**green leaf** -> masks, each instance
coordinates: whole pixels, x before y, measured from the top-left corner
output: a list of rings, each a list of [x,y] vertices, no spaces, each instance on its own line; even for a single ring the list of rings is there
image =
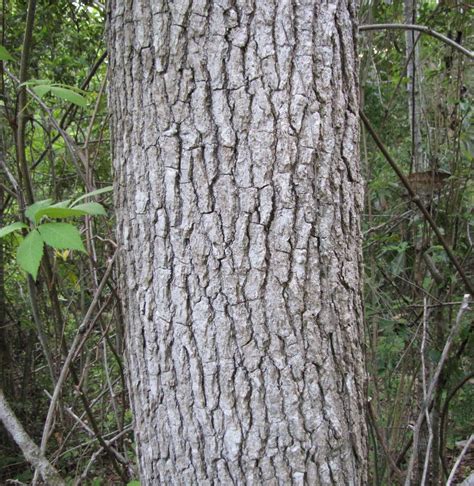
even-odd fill
[[[0,45],[0,61],[10,61],[14,60],[13,58],[4,46]]]
[[[50,80],[46,79],[31,79],[27,81],[22,83],[19,85],[20,87],[25,86],[46,85],[50,85],[52,84]]]
[[[70,102],[84,108],[87,107],[87,101],[83,96],[76,92],[71,89],[55,86],[51,86],[51,93],[56,96],[62,99]]]
[[[89,213],[87,211],[74,208],[67,208],[55,207],[51,206],[40,210],[35,214],[36,219],[39,221],[42,217],[46,216],[52,218],[63,218],[83,216]]]
[[[113,186],[109,186],[102,188],[83,195],[75,200],[72,204],[72,206],[74,206],[80,201],[86,198],[102,194],[113,190]]]
[[[17,250],[17,262],[21,268],[32,275],[32,277],[36,280],[39,267],[43,253],[43,249],[44,245],[43,240],[38,231],[34,229],[28,234],[19,246]]]
[[[2,238],[11,233],[20,229],[29,227],[25,224],[20,222],[17,222],[10,224],[0,229],[0,238]]]
[[[35,85],[32,89],[35,94],[39,97],[41,98],[49,92],[51,91],[51,85]]]
[[[66,249],[77,250],[86,253],[86,251],[82,242],[80,234],[76,227],[67,223],[45,223],[37,227],[44,241],[44,242],[56,249]]]
[[[61,201],[52,205],[51,207],[55,207],[64,208],[70,207],[69,206],[71,200],[69,199],[67,200]]]
[[[39,201],[33,204],[26,209],[25,214],[33,223],[37,223],[37,219],[35,217],[36,213],[42,209],[51,206],[52,200],[53,199],[47,199],[45,200]]]
[[[70,209],[78,210],[82,211],[90,215],[106,215],[106,212],[104,208],[101,204],[94,202],[88,202],[90,203],[79,204]]]
[[[54,86],[66,88],[75,92],[85,95],[87,94],[87,91],[84,90],[80,88],[66,84],[62,83],[54,83]]]
[[[136,480],[134,480],[129,482],[128,481],[127,486],[140,486],[140,481]]]

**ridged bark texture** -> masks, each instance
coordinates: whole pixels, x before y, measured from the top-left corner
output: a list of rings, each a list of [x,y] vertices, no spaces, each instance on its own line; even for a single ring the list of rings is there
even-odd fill
[[[221,0],[211,1],[110,0],[108,16],[110,99],[118,241],[121,248],[120,284],[127,327],[129,377],[142,484],[191,485],[247,484],[252,485],[366,485],[366,439],[362,339],[361,272],[359,214],[363,200],[358,151],[358,109],[355,7],[354,0],[320,1]]]

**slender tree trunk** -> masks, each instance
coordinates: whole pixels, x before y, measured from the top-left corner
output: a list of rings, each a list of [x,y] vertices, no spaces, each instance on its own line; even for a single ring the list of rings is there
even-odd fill
[[[421,107],[420,84],[421,72],[419,58],[419,33],[412,31],[405,31],[406,47],[406,61],[408,82],[407,86],[408,104],[408,112],[410,121],[411,143],[411,163],[410,172],[420,172],[430,170],[423,158],[421,131],[420,125],[421,121]],[[417,485],[422,483],[429,437],[429,431],[426,422],[421,428],[416,471],[414,471],[414,481]],[[422,281],[425,271],[425,265],[423,258],[422,242],[416,232],[413,243],[415,249],[414,280],[419,286],[413,288],[413,293],[418,293],[418,288],[422,287]],[[404,0],[404,11],[405,23],[412,24],[417,24],[417,0]],[[423,378],[421,375],[418,384],[418,403],[423,403]],[[425,373],[424,379],[429,380],[429,371],[421,369],[421,373]]]
[[[408,110],[410,121],[411,137],[412,141],[411,148],[412,155],[411,172],[417,172],[430,169],[426,165],[423,157],[423,153],[420,122],[421,124],[421,98],[420,94],[421,78],[421,72],[419,60],[419,46],[418,39],[420,34],[412,30],[405,31],[406,49],[406,63],[408,83],[407,85],[408,105]],[[405,23],[410,24],[417,24],[417,9],[416,4],[417,0],[404,0],[404,11]]]
[[[4,278],[4,267],[5,263],[4,256],[4,242],[0,239],[0,388],[5,389],[9,393],[13,390],[11,389],[10,370],[10,356],[8,344],[8,332],[6,316],[6,304]],[[0,227],[4,226],[4,206],[5,202],[4,195],[4,191],[2,186],[0,186]],[[3,157],[2,143],[2,139],[0,139],[0,157]]]
[[[127,332],[130,387],[142,484],[261,484],[366,485],[365,379],[362,346],[361,259],[359,216],[363,199],[358,150],[358,106],[355,7],[354,1],[196,1],[110,0],[109,9],[110,100],[118,239],[121,248],[120,281]]]

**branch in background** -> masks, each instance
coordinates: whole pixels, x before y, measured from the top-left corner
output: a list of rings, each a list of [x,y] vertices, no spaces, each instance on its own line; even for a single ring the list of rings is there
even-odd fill
[[[444,448],[445,446],[445,437],[446,423],[448,416],[448,411],[449,405],[451,401],[456,394],[462,387],[466,383],[474,377],[474,372],[472,372],[467,375],[463,377],[451,391],[445,400],[441,414],[440,440],[441,447]],[[447,478],[448,475],[448,468],[446,460],[442,454],[440,454],[441,461],[444,472]]]
[[[102,63],[103,63],[107,56],[107,51],[105,51],[99,58],[96,62],[92,67],[86,78],[83,82],[80,87],[82,90],[86,90],[88,87],[90,82],[93,78]],[[60,120],[59,125],[61,129],[66,130],[73,119],[77,109],[77,106],[71,103],[66,110]],[[59,132],[58,134],[54,136],[50,142],[50,144],[41,154],[36,161],[32,164],[32,170],[36,168],[42,161],[48,153],[52,148],[54,143],[62,136]]]
[[[474,52],[470,51],[451,39],[433,30],[429,27],[411,24],[367,24],[359,26],[359,31],[361,32],[365,31],[384,30],[412,30],[421,32],[429,35],[447,44],[461,52],[467,56],[471,59],[474,59]]]
[[[17,109],[17,130],[16,135],[17,161],[23,181],[24,187],[26,194],[26,201],[27,205],[31,205],[34,201],[34,197],[33,188],[27,163],[25,149],[25,131],[27,116],[25,111],[27,100],[26,85],[21,85],[28,80],[28,69],[32,40],[36,4],[36,0],[29,0],[28,7],[26,24],[22,50],[19,79],[19,89]]]
[[[121,469],[116,457],[105,442],[102,437],[84,393],[81,388],[77,377],[71,365],[82,344],[85,342],[83,338],[94,324],[97,321],[91,317],[99,301],[102,292],[112,271],[113,265],[118,253],[117,249],[109,262],[108,266],[85,316],[82,323],[79,328],[67,355],[62,369],[54,389],[45,424],[41,444],[41,451],[45,451],[48,439],[52,430],[54,413],[56,408],[63,385],[70,371],[73,377],[79,395],[91,425],[100,444],[112,459],[112,465],[116,471],[126,483],[126,475]],[[104,307],[99,312],[103,312]]]
[[[112,269],[117,253],[117,250],[109,263],[108,267],[96,292],[93,300],[85,316],[81,325],[79,326],[78,331],[69,351],[69,353],[65,360],[64,364],[54,390],[48,413],[43,432],[41,447],[42,451],[46,449],[46,445],[50,434],[52,425],[54,412],[60,395],[61,389],[65,381],[69,371],[69,368],[78,350],[79,345],[82,340],[82,335],[86,332],[91,320],[93,312],[98,304],[100,295],[111,273]]]
[[[78,416],[74,412],[71,407],[63,406],[63,408],[86,432],[91,438],[97,438],[95,432]],[[121,464],[128,464],[128,459],[118,452],[116,448],[112,447],[111,445],[114,441],[108,441],[104,439],[104,441],[110,448],[110,449],[116,457]],[[126,428],[124,432],[122,429],[122,433],[125,433],[130,430],[132,428]],[[52,397],[47,391],[46,394],[50,400]],[[102,446],[99,451],[103,452],[104,448]]]
[[[471,299],[471,295],[467,294],[464,297],[463,302],[458,312],[455,323],[450,332],[445,344],[444,348],[425,397],[414,429],[413,438],[413,447],[406,474],[405,486],[411,486],[411,476],[415,465],[415,461],[417,454],[420,431],[425,419],[425,413],[430,409],[442,370],[448,357],[451,346],[454,340],[460,331],[463,314],[468,310]]]
[[[90,469],[93,464],[103,451],[103,447],[101,447],[92,455],[90,460],[80,477],[75,483],[75,486],[78,486],[86,481]],[[132,426],[128,426],[120,432],[110,439],[105,441],[109,447],[110,446],[119,439],[128,433],[133,431]],[[129,463],[129,466],[133,476],[137,476],[137,472],[133,469],[133,465]]]
[[[32,90],[24,86],[21,89],[25,88],[26,92],[28,92],[32,98],[36,100],[41,107],[47,114],[53,126],[63,139],[68,150],[71,155],[71,157],[78,174],[84,182],[87,187],[87,182],[79,164],[79,160],[84,163],[83,157],[79,149],[75,145],[75,143],[65,130],[62,129],[53,114],[51,109],[43,102],[40,97],[35,94],[33,90]],[[5,68],[5,73],[14,81],[20,84],[22,79],[19,79]],[[33,202],[28,201],[28,205]],[[92,190],[90,187],[86,189]],[[25,163],[26,165],[26,158]]]
[[[466,442],[462,451],[458,457],[447,480],[446,486],[451,486],[452,482],[454,479],[455,474],[463,458],[469,449],[474,440],[474,434],[472,434],[468,440]]]
[[[403,173],[389,153],[364,113],[360,110],[359,114],[364,124],[371,135],[374,141],[389,164],[395,172],[407,190],[412,200],[420,210],[445,250],[448,257],[458,272],[465,285],[466,288],[471,296],[474,296],[474,288],[457,259],[454,253],[442,234],[429,212],[421,201],[419,196],[416,194],[407,178]]]
[[[403,472],[399,468],[396,463],[382,434],[377,424],[374,411],[370,399],[367,404],[369,423],[373,428],[375,432],[377,438],[383,449],[385,455],[388,461],[388,463],[392,471],[400,482],[404,477]]]
[[[5,427],[21,450],[27,461],[39,472],[45,483],[51,486],[65,486],[65,482],[56,470],[42,453],[37,445],[32,440],[26,432],[5,399],[2,388],[0,390],[0,419],[3,423]]]
[[[88,87],[90,82],[103,62],[104,62],[107,56],[107,51],[104,51],[94,64],[85,79],[82,83],[80,87],[82,90],[86,90]],[[61,119],[59,124],[62,129],[66,129],[70,121],[70,119],[75,113],[77,106],[71,103],[65,112]],[[70,118],[68,122],[68,117]]]

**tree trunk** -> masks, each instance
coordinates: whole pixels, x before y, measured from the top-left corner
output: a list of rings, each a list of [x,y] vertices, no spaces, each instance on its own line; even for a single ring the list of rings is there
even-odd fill
[[[362,349],[363,323],[361,296],[361,241],[359,216],[363,199],[358,150],[358,108],[355,1],[196,1],[110,0],[108,16],[110,99],[118,241],[121,248],[120,285],[127,330],[129,382],[142,484],[263,484],[366,485],[365,375]]]
[[[420,34],[412,30],[407,30],[405,33],[406,47],[405,51],[406,55],[406,66],[408,82],[407,84],[408,106],[408,111],[410,123],[411,143],[411,163],[410,172],[417,172],[429,170],[423,158],[423,153],[421,131],[420,127],[421,119],[421,100],[419,87],[421,86],[421,72],[419,58],[419,44],[418,39]],[[417,0],[404,0],[404,13],[405,23],[410,24],[417,24]]]

